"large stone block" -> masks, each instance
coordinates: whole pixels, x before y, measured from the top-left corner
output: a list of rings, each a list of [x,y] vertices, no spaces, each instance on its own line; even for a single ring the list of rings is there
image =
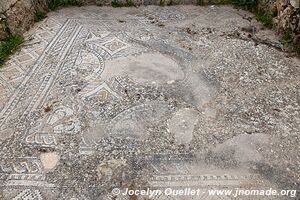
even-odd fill
[[[299,28],[299,21],[300,17],[299,12],[299,0],[277,0],[276,4],[277,12],[278,10],[278,15],[275,19],[275,26],[277,30],[279,33],[283,33],[287,31],[292,31],[291,34],[294,40],[294,41],[298,41],[299,33],[300,35]]]
[[[20,34],[20,35],[24,33],[24,31],[28,30],[30,26],[34,23],[34,16],[35,10],[30,0],[21,0],[23,1],[19,1],[11,8],[6,12],[7,19],[6,19],[8,27],[11,33],[16,34]]]

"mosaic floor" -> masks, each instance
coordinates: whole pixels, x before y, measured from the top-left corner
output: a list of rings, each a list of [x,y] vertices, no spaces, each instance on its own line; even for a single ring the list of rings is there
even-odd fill
[[[136,8],[81,7],[67,8],[49,14],[45,20],[35,25],[26,35],[26,42],[20,51],[13,56],[1,70],[0,77],[0,200],[90,200],[181,199],[222,200],[236,199],[229,195],[208,195],[207,189],[256,189],[272,188],[296,190],[300,188],[300,147],[299,143],[300,119],[300,90],[299,63],[295,58],[287,56],[275,48],[253,42],[250,37],[264,38],[278,46],[278,41],[271,31],[262,29],[249,13],[228,7],[210,7],[180,6],[160,7],[151,6]],[[197,188],[204,192],[197,196],[158,195],[152,197],[113,195],[113,188],[132,189]],[[267,196],[263,199],[289,199],[289,196]],[[254,196],[240,196],[238,199],[261,199]],[[258,28],[256,32],[246,32],[249,26]]]

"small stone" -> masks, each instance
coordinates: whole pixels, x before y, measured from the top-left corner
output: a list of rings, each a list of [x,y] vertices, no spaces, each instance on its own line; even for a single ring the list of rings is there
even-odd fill
[[[54,170],[54,169],[58,163],[60,158],[60,156],[55,152],[50,152],[46,153],[43,153],[40,155],[40,159],[42,163],[42,165],[45,171],[48,172]]]

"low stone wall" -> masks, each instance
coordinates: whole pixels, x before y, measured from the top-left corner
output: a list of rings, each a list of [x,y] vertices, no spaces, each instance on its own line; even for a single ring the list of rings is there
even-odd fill
[[[37,9],[42,9],[47,11],[48,0],[3,0],[0,4],[0,39],[3,39],[8,33],[17,34],[21,35],[25,31],[29,29],[34,22],[35,16]],[[259,7],[264,10],[271,12],[277,12],[278,14],[274,19],[275,28],[279,33],[283,33],[287,31],[291,31],[293,39],[298,43],[300,39],[300,26],[299,22],[300,16],[300,12],[299,8],[300,0],[258,0]],[[126,4],[126,2],[130,1],[135,5],[163,5],[186,4],[219,4],[227,1],[221,0],[117,0],[118,2]],[[113,0],[82,0],[84,5],[85,4],[106,5],[110,5]]]

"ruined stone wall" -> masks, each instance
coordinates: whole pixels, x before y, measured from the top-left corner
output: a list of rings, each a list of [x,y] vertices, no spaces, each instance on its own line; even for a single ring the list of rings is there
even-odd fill
[[[276,3],[276,7],[278,14],[278,16],[274,19],[275,25],[275,27],[279,33],[283,33],[289,31],[291,32],[291,35],[294,40],[295,44],[296,43],[300,42],[300,7],[299,9],[300,0],[277,0]]]
[[[276,11],[277,15],[274,19],[274,29],[280,34],[282,34],[288,31],[291,32],[291,35],[294,40],[295,44],[296,43],[300,41],[300,11],[299,7],[300,3],[300,0],[260,0],[258,1],[259,5],[258,4],[259,8],[267,12],[274,13]]]
[[[39,7],[43,7],[45,8],[47,4],[45,0],[0,0],[0,39],[2,39],[8,35],[9,33],[21,35],[25,32],[24,31],[28,30],[33,23],[34,23],[35,13],[37,8]]]

